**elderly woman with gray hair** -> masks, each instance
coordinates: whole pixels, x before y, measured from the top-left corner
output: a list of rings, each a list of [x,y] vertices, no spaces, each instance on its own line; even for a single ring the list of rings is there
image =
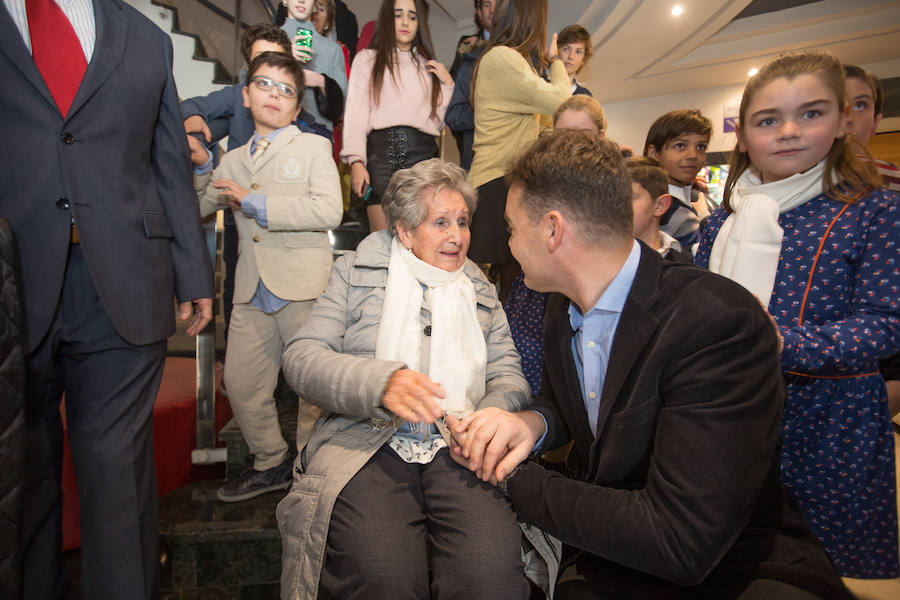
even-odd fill
[[[389,229],[371,234],[359,244],[357,251],[335,261],[329,284],[284,355],[283,367],[288,382],[305,400],[324,409],[310,441],[296,463],[294,486],[276,510],[283,541],[282,598],[315,598],[320,583],[333,598],[528,598],[529,590],[521,558],[521,531],[507,498],[455,462],[449,455],[444,415],[460,416],[490,406],[516,411],[530,403],[530,393],[496,292],[477,266],[466,258],[470,240],[469,223],[477,201],[474,188],[465,182],[465,173],[456,166],[433,158],[393,174],[382,201]]]

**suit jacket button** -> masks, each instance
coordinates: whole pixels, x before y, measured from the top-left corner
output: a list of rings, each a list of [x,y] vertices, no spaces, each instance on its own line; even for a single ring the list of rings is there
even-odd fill
[[[254,243],[258,243],[260,240],[260,236],[256,235],[254,235],[252,239],[252,240]]]
[[[67,132],[63,132],[60,136],[61,141],[68,145],[75,144],[75,137],[71,133]]]
[[[254,183],[250,186],[252,190],[256,190],[259,189],[259,185],[258,183]]]
[[[64,198],[58,198],[55,203],[57,208],[61,210],[66,210],[70,208],[70,205],[68,199]]]

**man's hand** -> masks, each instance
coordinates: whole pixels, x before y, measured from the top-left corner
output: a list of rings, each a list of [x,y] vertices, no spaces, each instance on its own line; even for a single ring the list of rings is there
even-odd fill
[[[209,152],[197,138],[189,134],[187,138],[190,151],[190,156],[192,164],[196,166],[203,166],[209,159]]]
[[[498,408],[491,407],[471,413],[461,421],[449,415],[447,421],[457,445],[451,447],[451,454],[468,461],[460,463],[466,466],[484,481],[494,483],[501,480],[517,465],[526,459],[537,440],[544,434],[545,426],[543,418],[535,411],[524,411],[517,413],[511,413]]]
[[[430,424],[443,415],[443,411],[438,403],[434,400],[434,396],[445,398],[445,393],[439,384],[432,381],[425,374],[408,369],[400,369],[392,374],[385,387],[382,397],[382,407],[408,422],[424,422]]]
[[[184,126],[186,133],[194,133],[198,132],[203,134],[207,142],[211,142],[212,137],[211,132],[202,116],[198,115],[194,115],[184,119]]]
[[[182,321],[190,319],[187,325],[186,333],[190,336],[196,335],[209,323],[212,318],[212,298],[200,298],[181,303],[180,302],[178,319]]]

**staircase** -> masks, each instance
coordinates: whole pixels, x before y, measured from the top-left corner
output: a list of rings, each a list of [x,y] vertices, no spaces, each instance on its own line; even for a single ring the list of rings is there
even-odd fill
[[[281,541],[275,518],[275,508],[285,494],[281,491],[268,493],[247,501],[225,504],[217,499],[216,492],[223,480],[214,480],[187,485],[160,498],[161,592],[163,600],[248,600],[277,598],[279,594],[281,563]],[[226,475],[229,479],[238,475],[251,465],[252,458],[235,421],[231,420],[220,432],[219,439],[226,441],[228,453]],[[275,394],[282,430],[289,447],[294,448],[297,412],[297,396],[282,382]]]
[[[184,99],[208,94],[224,87],[231,81],[231,76],[219,62],[205,56],[202,43],[196,35],[179,32],[177,28],[177,11],[154,3],[150,0],[125,0],[131,5],[146,16],[171,37],[174,51],[173,68],[174,76],[180,99]]]

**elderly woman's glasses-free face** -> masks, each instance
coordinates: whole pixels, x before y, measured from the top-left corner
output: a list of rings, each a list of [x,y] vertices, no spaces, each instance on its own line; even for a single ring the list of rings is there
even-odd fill
[[[277,88],[279,95],[286,98],[292,99],[298,97],[298,90],[292,86],[284,83],[275,81],[267,77],[256,75],[252,79],[252,83],[259,89],[265,92],[270,91],[273,87]]]

